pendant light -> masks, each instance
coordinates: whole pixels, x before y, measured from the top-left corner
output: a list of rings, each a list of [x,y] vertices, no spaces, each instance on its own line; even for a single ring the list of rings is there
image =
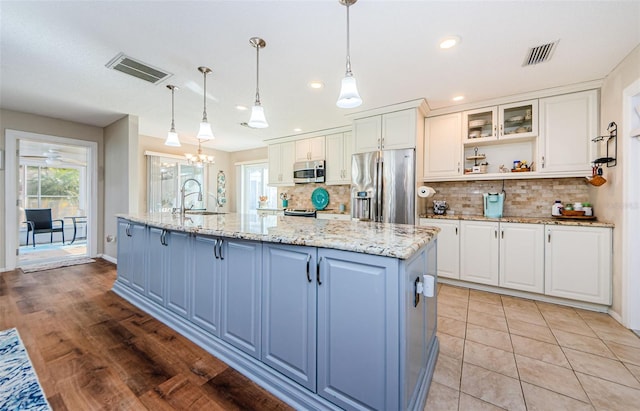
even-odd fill
[[[346,6],[347,12],[347,47],[346,68],[346,72],[345,76],[342,80],[340,94],[336,104],[340,108],[354,108],[359,106],[363,103],[357,89],[356,80],[351,71],[350,54],[349,18],[349,7],[357,2],[357,0],[339,0],[340,4]]]
[[[266,47],[266,42],[262,39],[258,37],[252,37],[249,41],[251,45],[256,49],[256,98],[251,114],[250,119],[248,122],[248,126],[254,128],[267,128],[268,124],[264,113],[264,109],[261,105],[259,91],[259,49]]]
[[[166,87],[171,90],[171,99],[172,115],[170,131],[168,132],[167,137],[164,144],[168,146],[177,147],[181,146],[178,135],[175,130],[174,115],[174,91],[179,88],[174,85],[167,85]]]
[[[201,66],[197,68],[203,74],[204,80],[204,90],[203,88],[204,104],[203,117],[199,127],[199,131],[197,135],[197,139],[201,141],[206,141],[214,138],[212,131],[211,126],[208,121],[207,117],[206,106],[207,95],[206,90],[206,80],[207,74],[213,71],[207,67]]]

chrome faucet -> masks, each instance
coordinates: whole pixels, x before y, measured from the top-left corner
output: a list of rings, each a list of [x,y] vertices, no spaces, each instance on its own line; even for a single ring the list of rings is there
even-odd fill
[[[198,201],[202,201],[202,188],[201,183],[197,180],[193,178],[189,178],[184,181],[181,188],[180,193],[181,191],[181,202],[180,213],[181,217],[185,217],[185,199],[190,195],[194,194],[198,194]],[[189,181],[193,181],[197,183],[199,188],[199,189],[198,193],[194,192],[187,194],[185,194],[186,190],[186,185]]]

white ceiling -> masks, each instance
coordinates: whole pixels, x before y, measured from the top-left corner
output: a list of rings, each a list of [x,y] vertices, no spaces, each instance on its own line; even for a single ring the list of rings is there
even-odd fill
[[[469,102],[604,78],[640,41],[640,1],[391,1],[361,0],[351,8],[351,63],[364,103],[359,109],[339,109],[334,105],[345,69],[346,11],[336,0],[248,1],[0,1],[1,107],[103,127],[127,114],[138,115],[141,134],[164,139],[170,125],[170,93],[165,84],[174,84],[182,88],[176,92],[176,128],[182,141],[193,144],[202,112],[202,77],[196,67],[209,65],[214,71],[207,79],[207,113],[217,139],[204,145],[229,152],[264,145],[264,139],[293,135],[295,127],[307,132],[349,124],[345,114],[425,97],[431,109],[452,105],[451,97],[463,93]],[[247,41],[254,36],[264,37],[268,46],[260,52],[260,93],[270,127],[262,130],[249,129],[239,124],[248,121],[249,113],[236,110],[237,103],[251,107],[255,93],[255,50]],[[119,52],[175,74],[156,86],[104,67]],[[561,40],[551,61],[531,67],[521,67],[528,48],[557,40]],[[446,52],[438,48],[439,39],[452,34],[463,37],[460,46]],[[326,87],[312,91],[307,82],[320,79]]]

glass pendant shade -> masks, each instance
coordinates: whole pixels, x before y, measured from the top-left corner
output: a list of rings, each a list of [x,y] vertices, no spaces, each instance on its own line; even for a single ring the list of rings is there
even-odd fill
[[[354,108],[359,106],[362,104],[362,100],[358,92],[355,78],[349,72],[342,80],[340,94],[336,104],[340,108]]]
[[[174,111],[174,98],[175,90],[179,88],[174,85],[167,85],[166,87],[171,90],[171,97],[172,95],[171,104],[171,122],[170,131],[168,132],[167,137],[164,144],[167,146],[177,147],[181,146],[178,135],[175,130]]]
[[[267,128],[268,124],[265,116],[264,109],[261,105],[255,105],[252,107],[251,116],[249,122],[247,123],[249,127],[256,128]]]
[[[210,140],[214,138],[211,127],[210,123],[206,121],[202,121],[200,124],[199,131],[197,135],[197,139],[203,141],[205,141]]]
[[[181,145],[178,135],[174,130],[168,132],[167,137],[164,144],[167,146],[178,147],[182,146]]]
[[[256,37],[249,38],[250,45],[256,49],[256,91],[255,102],[252,108],[251,115],[247,125],[252,128],[265,128],[269,127],[265,114],[264,109],[261,105],[259,90],[259,53],[260,49],[266,47],[266,42],[262,38]]]
[[[207,141],[215,138],[214,137],[210,123],[208,122],[206,109],[207,91],[206,82],[207,74],[213,71],[209,68],[201,65],[198,69],[203,75],[203,117],[199,127],[198,135],[196,136],[199,141]]]

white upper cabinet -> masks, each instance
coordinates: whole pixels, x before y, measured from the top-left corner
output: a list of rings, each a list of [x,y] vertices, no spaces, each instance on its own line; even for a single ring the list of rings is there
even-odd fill
[[[286,142],[282,143],[269,144],[268,148],[268,155],[269,175],[268,180],[270,186],[293,186],[294,142]]]
[[[439,177],[457,176],[461,175],[461,137],[462,117],[461,113],[455,113],[444,115],[425,119],[424,169],[424,178]]]
[[[355,151],[357,153],[388,149],[416,148],[417,124],[417,109],[408,109],[354,120],[354,127]]]
[[[540,99],[540,122],[541,126],[539,142],[539,159],[537,171],[543,173],[570,173],[575,176],[582,176],[591,172],[590,164],[593,160],[593,145],[590,140],[598,135],[598,93],[596,89],[582,92],[562,95]]]
[[[382,115],[382,132],[381,149],[395,149],[416,148],[416,127],[417,113],[416,109],[410,109]]]
[[[466,143],[476,143],[486,141],[494,141],[500,139],[505,140],[535,137],[538,135],[538,99],[473,110],[464,112],[463,125],[463,138]]]
[[[373,116],[354,120],[353,129],[355,144],[355,152],[358,153],[380,150],[382,130],[382,120],[381,116]]]
[[[302,161],[325,160],[325,136],[318,136],[320,137],[309,138],[295,141],[295,161]]]
[[[327,154],[326,165],[326,185],[351,184],[351,158],[354,150],[352,132],[346,132],[344,133],[338,133],[326,136],[326,150]]]

